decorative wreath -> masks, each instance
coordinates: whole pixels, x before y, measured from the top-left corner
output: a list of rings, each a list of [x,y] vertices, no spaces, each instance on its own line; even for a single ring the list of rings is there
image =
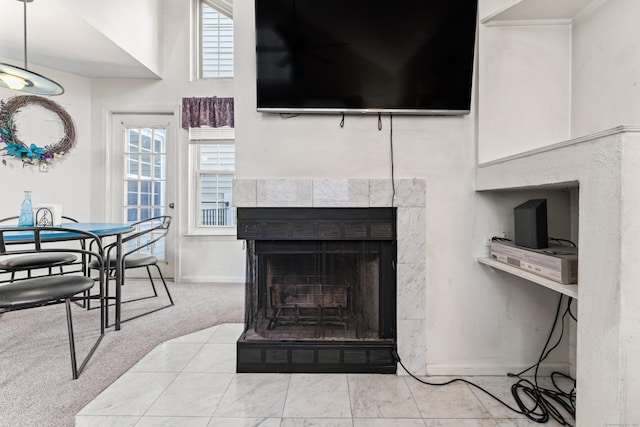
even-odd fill
[[[4,150],[3,156],[13,157],[22,161],[23,165],[50,164],[52,160],[67,153],[76,143],[76,131],[73,121],[68,113],[58,104],[46,98],[33,95],[11,97],[7,102],[0,101],[0,151]],[[42,147],[35,144],[28,144],[20,140],[13,117],[21,108],[31,105],[37,105],[55,113],[59,118],[63,126],[64,132],[62,139],[56,143]],[[2,163],[6,165],[6,159],[2,158]]]

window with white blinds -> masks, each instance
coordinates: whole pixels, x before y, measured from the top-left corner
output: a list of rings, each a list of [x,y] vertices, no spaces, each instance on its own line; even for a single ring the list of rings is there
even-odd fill
[[[200,0],[200,50],[200,76],[203,78],[232,78],[234,74],[233,51],[234,40],[232,19],[227,16],[205,2]]]
[[[232,128],[198,128],[198,130],[192,129],[190,136],[192,155],[193,182],[195,186],[194,210],[195,214],[194,222],[197,228],[218,228],[223,227],[232,228],[235,232],[235,209],[232,204],[232,183],[235,172],[235,154],[234,133]]]

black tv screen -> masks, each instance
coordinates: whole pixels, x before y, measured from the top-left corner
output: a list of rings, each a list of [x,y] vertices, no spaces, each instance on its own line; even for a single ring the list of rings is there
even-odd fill
[[[300,0],[255,0],[257,80],[257,109],[262,112],[321,113],[342,112],[346,113],[387,112],[405,114],[467,114],[470,109],[476,28],[477,0]]]

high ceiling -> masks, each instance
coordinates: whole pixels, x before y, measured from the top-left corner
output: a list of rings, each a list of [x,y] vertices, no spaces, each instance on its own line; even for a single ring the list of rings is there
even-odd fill
[[[27,67],[35,70],[40,66],[92,78],[158,78],[155,74],[97,30],[71,11],[59,0],[38,0],[27,3]],[[24,2],[15,0],[0,0],[0,62],[4,62],[24,68]]]

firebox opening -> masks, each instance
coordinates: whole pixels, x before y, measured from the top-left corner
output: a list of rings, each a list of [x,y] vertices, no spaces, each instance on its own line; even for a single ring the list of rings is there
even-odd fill
[[[326,242],[312,241],[310,242],[264,243],[255,249],[263,255],[258,270],[263,272],[264,281],[258,283],[258,303],[256,307],[254,332],[247,335],[249,339],[314,340],[319,338],[333,340],[380,339],[379,300],[379,284],[380,244],[376,242]]]

